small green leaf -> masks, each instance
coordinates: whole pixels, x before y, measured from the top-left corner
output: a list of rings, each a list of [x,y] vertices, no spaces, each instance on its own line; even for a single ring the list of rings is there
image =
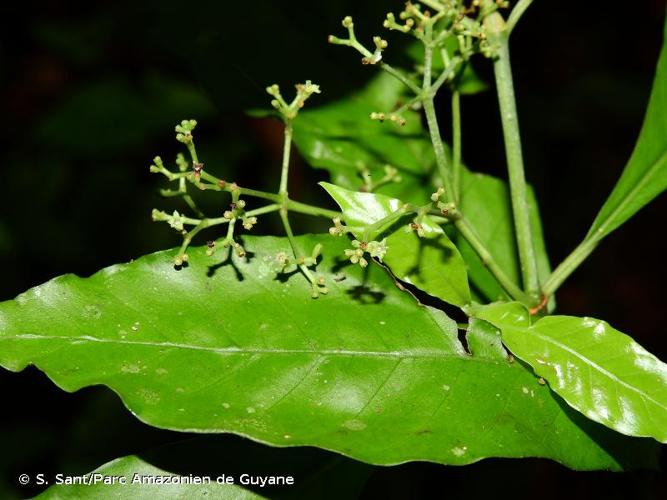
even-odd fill
[[[472,317],[470,318],[468,328],[466,334],[466,338],[469,350],[473,356],[487,357],[491,359],[497,359],[507,360],[507,353],[502,343],[500,330],[490,323],[481,319]]]
[[[105,464],[86,475],[97,482],[89,484],[55,484],[36,498],[44,500],[77,499],[85,498],[108,499],[129,498],[141,500],[194,498],[208,497],[241,500],[252,500],[266,498],[236,484],[217,484],[214,477],[209,476],[210,482],[204,480],[199,485],[196,479],[166,471],[149,463],[137,456],[126,456]],[[104,479],[116,479],[116,484],[103,484]]]
[[[420,289],[453,305],[462,306],[471,301],[465,264],[457,249],[441,228],[429,217],[424,217],[422,224],[425,235],[421,238],[407,227],[410,219],[403,220],[403,224],[398,223],[398,219],[392,221],[371,236],[373,238],[386,235],[388,249],[383,261],[398,279],[414,285]],[[370,225],[397,213],[405,204],[399,200],[378,194],[354,192],[332,184],[320,183],[340,206],[346,222],[357,239],[363,239],[364,229]]]
[[[603,237],[617,228],[653,199],[667,188],[667,21],[666,19],[663,46],[659,59],[652,91],[643,125],[633,153],[618,182],[596,218],[587,236]]]
[[[624,434],[635,436],[652,437],[662,442],[667,442],[667,366],[626,335],[613,328],[606,322],[594,319],[565,316],[547,316],[530,325],[528,312],[521,305],[515,304],[495,305],[488,309],[483,308],[475,313],[501,329],[503,341],[515,355],[532,366],[536,374],[547,380],[554,391],[565,399],[570,405],[590,418]]]
[[[330,294],[317,300],[310,299],[310,285],[299,274],[275,280],[269,257],[290,248],[286,238],[246,237],[243,244],[253,259],[220,265],[206,256],[206,248],[191,248],[189,266],[177,272],[171,263],[175,250],[148,255],[129,264],[112,266],[84,280],[70,275],[58,278],[0,305],[0,365],[17,372],[33,363],[60,387],[69,391],[100,384],[110,387],[139,419],[156,427],[193,432],[230,432],[277,446],[318,446],[375,464],[393,464],[417,459],[449,464],[468,464],[486,457],[548,457],[578,469],[618,469],[655,463],[655,442],[628,438],[592,422],[561,403],[520,364],[466,355],[457,339],[457,324],[438,310],[419,306],[411,296],[397,289],[392,278],[379,266],[341,266],[335,256],[342,253],[348,242],[328,236],[299,236],[296,244],[305,249],[323,243],[325,251],[316,271],[327,280]]]

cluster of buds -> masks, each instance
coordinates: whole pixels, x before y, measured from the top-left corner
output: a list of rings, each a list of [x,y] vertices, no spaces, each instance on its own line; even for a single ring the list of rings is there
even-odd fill
[[[233,235],[229,235],[218,245],[215,240],[211,240],[207,242],[206,255],[210,256],[214,255],[217,248],[219,246],[223,248],[229,248],[231,247],[235,254],[240,258],[246,257],[246,252],[243,246],[239,243],[233,239]]]
[[[373,192],[382,186],[392,183],[398,183],[402,181],[402,178],[397,168],[390,165],[384,165],[384,176],[377,181],[373,181],[370,171],[363,165],[358,166],[359,174],[363,181],[363,185],[358,189],[362,192]]]
[[[193,137],[192,132],[197,124],[196,120],[191,119],[189,120],[184,120],[179,124],[175,126],[176,136],[176,140],[182,143],[187,145],[192,143]]]
[[[348,38],[346,39],[341,38],[331,35],[328,38],[328,42],[332,44],[349,46],[354,48],[363,55],[362,64],[367,65],[374,65],[382,60],[382,53],[388,46],[388,42],[379,36],[373,36],[373,43],[375,47],[373,52],[370,51],[357,40],[354,30],[354,23],[351,16],[346,16],[342,21],[342,26],[348,30]]]
[[[277,84],[274,84],[266,88],[267,93],[272,96],[271,105],[275,109],[282,115],[285,120],[291,120],[295,118],[307,99],[316,93],[320,93],[320,89],[318,85],[314,84],[309,80],[301,84],[296,84],[296,96],[289,104],[283,97]]]
[[[311,284],[312,298],[318,298],[320,294],[328,294],[328,289],[326,286],[325,278],[321,276],[315,277],[306,269],[315,267],[322,250],[322,244],[316,244],[309,256],[292,257],[286,252],[282,251],[271,257],[267,258],[272,271],[278,274],[291,272],[301,268]]]
[[[358,264],[364,269],[368,264],[368,260],[364,257],[367,252],[372,258],[376,258],[381,262],[387,251],[386,239],[379,241],[373,241],[367,242],[359,241],[355,239],[352,242],[353,249],[345,249],[345,254],[349,259],[352,264]]]
[[[382,51],[388,47],[388,42],[384,39],[379,36],[374,36],[373,41],[375,48],[374,52],[369,56],[362,58],[362,64],[369,64],[374,65],[382,59]]]
[[[399,13],[398,17],[404,24],[399,23],[396,16],[392,13],[388,13],[383,24],[384,28],[410,34],[426,42],[424,35],[426,26],[430,25],[433,29],[436,46],[442,46],[446,38],[456,37],[459,46],[458,51],[463,59],[467,60],[473,54],[478,52],[488,57],[494,57],[496,51],[487,39],[487,31],[483,21],[489,15],[499,9],[506,8],[510,5],[507,0],[474,0],[468,3],[461,0],[421,0],[417,2],[407,2],[403,11]]]
[[[238,201],[233,201],[230,205],[230,209],[225,211],[223,214],[224,218],[230,221],[235,220],[240,220],[245,230],[251,230],[257,222],[257,217],[253,216],[247,216],[245,210],[246,202],[241,199],[236,200]]]
[[[333,236],[341,236],[349,232],[349,230],[346,226],[342,224],[340,218],[337,217],[332,220],[334,226],[329,228],[329,234]]]
[[[182,153],[178,153],[176,157],[176,158],[175,162],[180,172],[186,172],[189,168],[189,163],[185,158],[185,157]]]
[[[190,256],[186,253],[181,253],[175,257],[173,261],[175,266],[179,267],[188,262]]]
[[[426,234],[424,230],[423,226],[417,218],[411,222],[408,226],[408,231],[413,231],[421,238],[425,237]]]
[[[158,222],[167,222],[170,227],[181,233],[185,232],[184,225],[187,219],[175,209],[172,214],[170,214],[153,208],[152,213],[152,220]]]
[[[164,164],[160,156],[156,156],[153,160],[153,162],[150,166],[150,173],[159,173],[169,177],[171,176],[171,172],[163,166]]]
[[[296,269],[299,266],[305,266],[309,268],[316,266],[318,260],[321,254],[322,249],[322,245],[317,243],[309,256],[290,257],[288,253],[282,251],[273,256],[270,260],[270,264],[273,271],[277,273],[282,273],[289,272]]]
[[[439,209],[443,216],[453,219],[457,218],[459,214],[455,202],[447,202],[445,196],[445,190],[443,187],[439,187],[436,192],[432,193],[430,198],[433,203],[437,209]]]
[[[223,247],[231,246],[235,253],[239,258],[242,258],[246,256],[246,252],[242,245],[239,243],[233,240],[230,241],[226,240],[224,241],[223,242]]]
[[[405,126],[407,122],[405,118],[399,114],[395,113],[373,112],[369,115],[371,120],[376,120],[382,122],[388,120],[401,126]]]
[[[401,12],[401,19],[406,21],[402,25],[396,22],[396,19],[394,14],[390,12],[386,15],[386,19],[383,23],[383,27],[390,30],[395,30],[399,31],[403,33],[408,33],[413,27],[415,23],[413,19],[404,17]]]

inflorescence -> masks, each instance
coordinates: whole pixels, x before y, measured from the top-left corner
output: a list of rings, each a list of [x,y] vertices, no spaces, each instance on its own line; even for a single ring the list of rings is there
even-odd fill
[[[294,238],[287,214],[291,211],[332,218],[333,226],[328,230],[332,236],[343,236],[354,232],[340,220],[343,215],[324,209],[294,202],[288,198],[287,185],[293,121],[310,96],[321,93],[319,86],[308,81],[296,86],[296,94],[292,101],[285,100],[278,85],[274,84],[265,89],[271,97],[271,105],[279,114],[285,124],[285,143],[279,193],[270,193],[244,188],[216,177],[205,170],[197,155],[193,133],[197,125],[196,120],[184,120],[175,127],[176,139],[187,147],[190,159],[179,153],[176,158],[176,170],[168,170],[160,157],[155,157],[150,167],[151,172],[161,174],[178,186],[174,189],[165,189],[160,192],[167,197],[180,197],[194,213],[193,218],[175,210],[171,213],[153,209],[152,220],[165,222],[183,236],[183,242],[173,262],[177,266],[183,266],[189,259],[187,250],[194,237],[203,229],[226,224],[228,229],[221,241],[208,240],[206,252],[210,257],[219,248],[227,249],[239,259],[248,255],[235,234],[240,227],[249,232],[257,224],[259,215],[278,211],[293,252],[281,252],[270,258],[271,268],[277,273],[300,271],[309,281],[314,299],[327,292],[324,278],[314,274],[323,247],[319,244],[307,255],[303,254]],[[342,26],[347,29],[347,39],[329,35],[329,43],[352,47],[362,54],[362,64],[377,65],[401,81],[414,93],[414,97],[398,108],[390,111],[378,111],[370,114],[370,119],[381,122],[388,121],[402,126],[406,124],[405,111],[419,109],[427,98],[431,100],[442,85],[453,82],[473,54],[480,53],[487,57],[495,57],[496,51],[484,20],[497,9],[506,7],[508,2],[499,0],[422,0],[416,3],[408,2],[399,14],[387,13],[383,25],[386,29],[410,35],[423,43],[428,64],[416,66],[413,73],[406,73],[383,62],[383,54],[389,43],[380,36],[372,37],[373,49],[368,49],[356,37],[353,19],[349,15],[343,19]],[[441,222],[455,221],[460,217],[450,188],[439,187],[428,204],[420,207],[406,206],[358,232],[356,227],[351,248],[344,251],[351,263],[366,267],[371,259],[382,261],[388,250],[386,239],[379,239],[383,231],[403,217],[413,216],[404,229],[426,237],[426,217],[437,216]],[[189,185],[201,191],[223,191],[229,193],[232,201],[214,218],[205,217],[188,192]],[[386,184],[402,181],[397,169],[390,165],[384,165],[384,176],[374,182],[367,167],[361,163],[357,166],[362,182],[359,191],[371,192]],[[444,63],[440,74],[432,79],[432,55],[438,53]],[[249,211],[243,195],[266,200],[268,204]]]

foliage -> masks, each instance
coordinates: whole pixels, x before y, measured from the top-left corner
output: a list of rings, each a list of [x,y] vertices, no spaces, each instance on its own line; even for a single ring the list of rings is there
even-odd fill
[[[632,158],[582,243],[552,273],[544,240],[536,196],[526,182],[509,55],[509,36],[531,1],[520,0],[505,17],[506,2],[486,0],[467,7],[462,1],[424,0],[386,17],[384,27],[416,38],[408,51],[417,64],[408,70],[384,62],[389,42],[375,35],[370,49],[358,40],[351,16],[342,21],[348,37],[329,36],[329,42],[359,51],[362,63],[385,71],[362,90],[318,109],[302,110],[321,90],[311,80],[298,85],[291,101],[276,84],[267,87],[272,111],[284,124],[283,160],[277,192],[259,191],[212,175],[195,148],[196,120],[184,120],[175,127],[176,139],[188,150],[172,166],[157,156],[149,168],[173,184],[161,194],[182,201],[190,212],[153,210],[153,220],[166,223],[184,237],[181,247],[102,270],[90,278],[60,277],[0,305],[0,365],[15,372],[33,363],[67,392],[99,383],[114,389],[137,417],[155,427],[204,433],[231,432],[274,446],[313,445],[378,465],[425,459],[444,464],[468,464],[486,457],[547,457],[576,469],[623,469],[654,464],[659,442],[667,443],[667,366],[624,334],[601,320],[554,315],[556,290],[605,237],[667,187],[667,46],[663,46],[645,121]],[[469,66],[473,56],[492,60],[505,140],[508,183],[476,172],[463,164],[459,95],[484,90]],[[296,201],[288,193],[292,143],[313,167],[328,171],[332,183],[320,183],[341,209],[337,211]],[[295,236],[291,219],[293,212],[331,220],[330,234]],[[286,238],[241,236],[267,214],[278,214]],[[435,96],[447,90],[452,98],[452,147],[442,141],[443,118],[436,115]],[[209,218],[192,197],[197,190],[227,194],[230,204]],[[111,472],[153,467],[133,456],[103,466]],[[199,232],[225,226],[223,235],[201,247],[190,247]],[[251,199],[265,204],[251,208]]]

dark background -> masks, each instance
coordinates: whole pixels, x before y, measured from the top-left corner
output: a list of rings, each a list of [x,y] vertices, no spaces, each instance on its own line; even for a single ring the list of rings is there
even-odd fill
[[[179,149],[173,138],[173,125],[182,118],[197,117],[199,153],[213,173],[261,188],[276,189],[282,130],[273,121],[247,119],[242,110],[267,104],[264,86],[275,81],[284,87],[309,78],[322,85],[323,95],[313,99],[313,105],[342,96],[370,77],[373,70],[358,64],[359,57],[348,49],[326,45],[326,34],[341,33],[340,18],[353,13],[360,37],[378,33],[386,10],[400,11],[400,2],[347,0],[314,2],[256,0],[253,4],[241,2],[23,1],[0,6],[0,169],[0,301],[67,271],[86,276],[105,266],[179,243],[168,227],[150,223],[150,208],[170,206],[155,194],[161,182],[147,170],[155,153],[170,159]],[[640,127],[661,42],[664,0],[621,2],[552,2],[537,0],[512,38],[513,61],[529,181],[537,188],[552,263],[558,263],[583,237],[630,155]],[[39,490],[20,488],[15,480],[20,472],[86,472],[115,457],[182,439],[187,435],[156,430],[137,422],[108,390],[99,387],[65,395],[35,369],[16,374],[0,371],[3,406],[0,429],[0,498],[31,495]],[[667,254],[664,232],[665,197],[660,198],[611,236],[559,291],[559,312],[603,318],[666,360],[663,257]],[[626,474],[575,473],[547,460],[488,460],[465,469],[423,464],[371,469],[363,496],[420,497],[431,493],[452,498],[473,497],[510,490],[516,498],[561,497],[654,498],[667,484],[661,472],[640,471]],[[494,93],[463,98],[464,160],[475,169],[503,176],[503,151]],[[327,204],[312,183],[323,176],[295,164],[290,193],[301,200]],[[255,454],[258,447],[237,438],[217,440],[222,449],[230,443]],[[492,81],[488,63],[479,60],[476,68],[487,81]],[[324,229],[311,221],[300,227],[302,231]],[[287,464],[291,450],[277,450]],[[277,228],[265,223],[259,231],[274,232]]]

